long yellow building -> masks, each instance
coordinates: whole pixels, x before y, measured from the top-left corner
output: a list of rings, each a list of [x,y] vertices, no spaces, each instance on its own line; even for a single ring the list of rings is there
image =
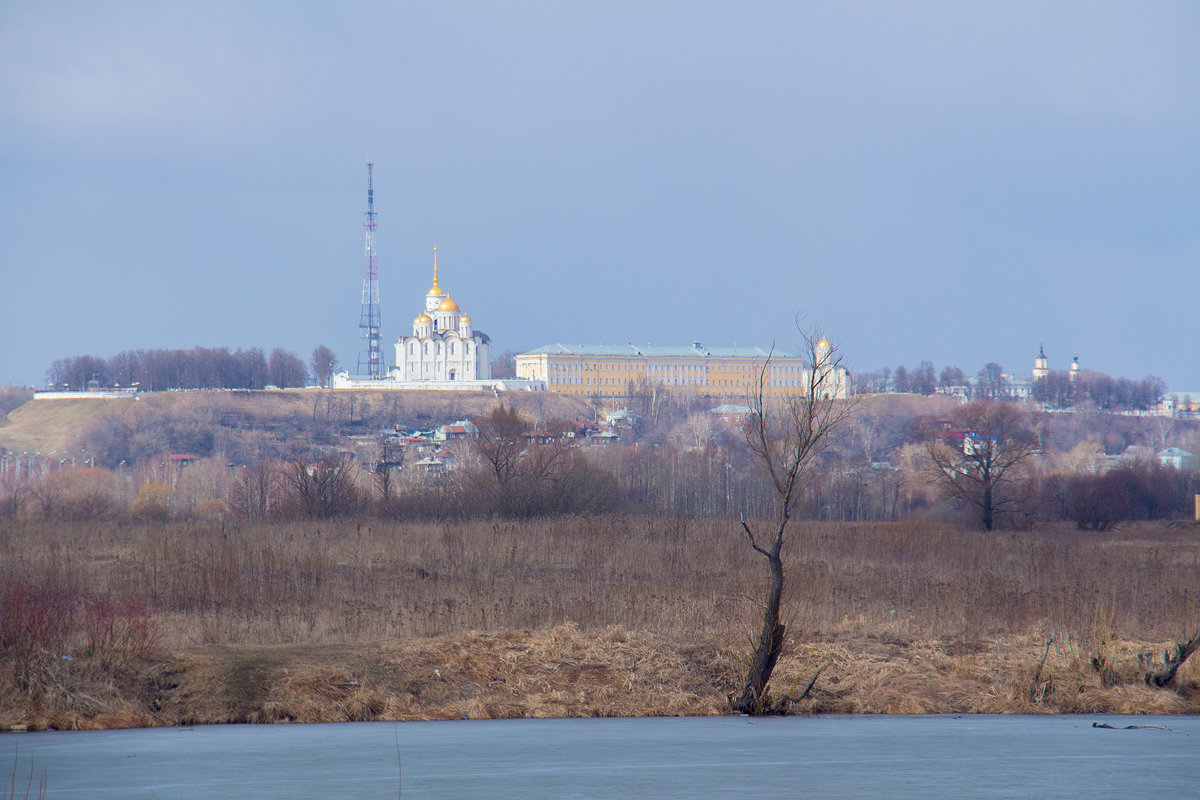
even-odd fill
[[[548,391],[587,396],[625,396],[646,384],[683,388],[706,396],[723,397],[746,397],[769,358],[766,392],[772,395],[799,394],[808,387],[809,368],[804,359],[792,354],[755,347],[710,348],[694,341],[690,346],[589,345],[547,345],[514,357],[518,379],[544,382]],[[848,397],[851,392],[850,374],[843,367],[826,367],[827,373],[819,391],[833,397]],[[818,364],[827,361],[831,348],[823,339],[816,348]]]

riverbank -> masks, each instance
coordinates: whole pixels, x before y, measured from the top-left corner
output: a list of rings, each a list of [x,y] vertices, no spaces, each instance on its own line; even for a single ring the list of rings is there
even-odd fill
[[[247,722],[574,716],[710,715],[728,713],[727,695],[740,687],[746,644],[756,629],[764,566],[731,522],[617,515],[495,523],[426,524],[329,520],[235,526],[218,523],[19,523],[0,528],[0,725],[61,728]],[[938,524],[907,522],[876,524],[797,524],[788,555],[785,609],[790,651],[775,672],[773,695],[789,692],[823,668],[811,694],[795,711],[854,713],[1090,712],[1141,713],[1200,712],[1198,656],[1183,666],[1174,689],[1150,689],[1141,675],[1198,622],[1195,578],[1200,542],[1192,528],[1145,524],[1095,534],[1059,527],[987,534]]]
[[[551,630],[457,635],[418,640],[346,645],[194,648],[143,661],[102,682],[90,678],[86,665],[65,664],[43,692],[2,702],[0,724],[20,729],[88,729],[200,724],[571,717],[703,716],[729,713],[727,696],[740,676],[741,653],[727,648],[670,645],[647,634],[615,628],[591,634],[565,624]],[[1037,682],[1034,678],[1046,641],[1032,635],[972,641],[953,639],[908,640],[902,637],[846,634],[835,641],[798,643],[780,663],[774,683],[779,689],[806,684],[815,668],[824,667],[809,698],[795,704],[795,713],[1099,713],[1145,714],[1200,713],[1200,674],[1191,663],[1181,673],[1176,690],[1149,688],[1136,676],[1137,653],[1162,649],[1162,642],[1121,642],[1113,648],[1127,683],[1105,688],[1077,645],[1053,643]]]

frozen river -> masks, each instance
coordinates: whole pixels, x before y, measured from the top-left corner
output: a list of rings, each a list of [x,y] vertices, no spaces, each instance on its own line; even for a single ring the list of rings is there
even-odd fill
[[[46,799],[197,800],[204,798],[396,798],[402,780],[402,798],[706,798],[755,796],[821,798],[1005,798],[1196,797],[1200,779],[1200,717],[1036,716],[946,716],[833,716],[754,719],[739,717],[648,719],[577,719],[204,727],[91,732],[54,732],[0,735],[0,771],[7,791],[15,762],[20,798],[31,767],[45,774]],[[1097,729],[1092,723],[1170,727],[1129,730]]]

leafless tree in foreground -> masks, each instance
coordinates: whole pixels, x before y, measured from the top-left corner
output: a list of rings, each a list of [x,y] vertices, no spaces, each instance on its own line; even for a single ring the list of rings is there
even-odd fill
[[[811,468],[818,456],[842,435],[858,404],[851,398],[838,398],[838,377],[841,366],[840,354],[817,331],[801,331],[801,337],[812,367],[796,393],[783,395],[772,392],[771,358],[766,360],[756,376],[749,401],[752,411],[745,430],[746,442],[768,473],[776,496],[775,518],[767,529],[757,531],[743,516],[741,523],[752,548],[768,561],[768,579],[761,630],[753,649],[743,690],[732,702],[733,711],[754,715],[785,712],[791,704],[811,691],[816,675],[797,698],[786,695],[772,701],[768,684],[775,666],[783,650],[786,627],[781,621],[780,610],[784,581],[783,555],[787,529]]]

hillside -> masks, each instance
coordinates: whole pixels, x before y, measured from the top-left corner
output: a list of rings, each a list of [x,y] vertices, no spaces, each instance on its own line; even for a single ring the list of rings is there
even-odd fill
[[[79,400],[29,401],[10,412],[0,424],[0,447],[20,453],[25,451],[47,453],[69,447],[80,429],[92,419],[131,404],[130,400],[88,399]]]
[[[238,444],[250,430],[279,444],[318,442],[332,434],[358,430],[365,432],[390,426],[429,427],[459,419],[484,415],[500,402],[535,420],[593,418],[597,411],[583,399],[548,393],[434,392],[402,392],[371,390],[334,392],[313,389],[282,391],[193,391],[144,394],[134,401],[124,399],[32,400],[13,410],[0,427],[0,449],[47,453],[56,450],[77,449],[85,434],[100,427],[112,432],[110,437],[130,441],[161,438],[164,449],[198,451],[203,455],[228,443]]]
[[[391,428],[428,429],[460,419],[481,417],[501,403],[537,424],[554,419],[595,420],[600,408],[589,400],[548,392],[459,392],[307,389],[279,391],[231,391],[207,390],[149,393],[133,401],[124,399],[31,400],[12,410],[0,425],[0,449],[43,454],[67,450],[72,457],[93,456],[98,464],[109,467],[174,451],[206,456],[221,454],[234,463],[249,463],[259,458],[290,458],[304,451],[332,447],[340,436],[368,434]],[[1114,456],[1133,445],[1158,450],[1172,444],[1200,453],[1200,421],[1092,412],[1035,414],[1035,423],[1046,449],[1063,454],[1084,441]],[[951,415],[957,404],[948,397],[906,394],[864,395],[852,433],[839,447],[874,461],[886,460],[919,437],[919,421]],[[639,435],[652,443],[665,441],[717,401],[684,392],[662,392],[628,401],[646,419]],[[624,402],[610,397],[604,407]]]

